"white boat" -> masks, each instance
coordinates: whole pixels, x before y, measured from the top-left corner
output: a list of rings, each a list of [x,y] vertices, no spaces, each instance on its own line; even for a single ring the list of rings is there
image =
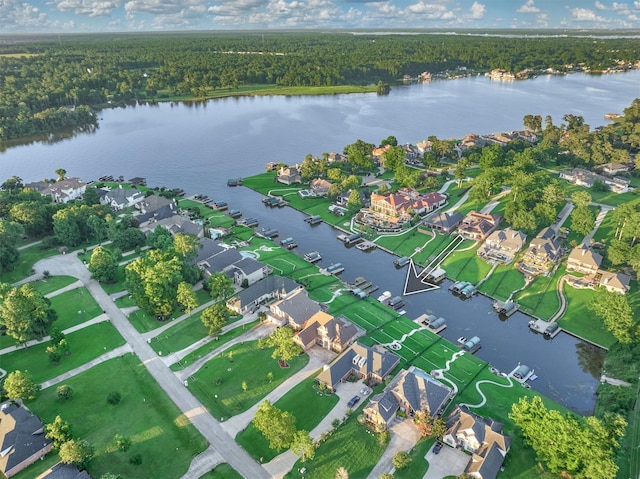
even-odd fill
[[[392,295],[390,291],[385,291],[376,299],[380,302],[384,302],[390,299]]]

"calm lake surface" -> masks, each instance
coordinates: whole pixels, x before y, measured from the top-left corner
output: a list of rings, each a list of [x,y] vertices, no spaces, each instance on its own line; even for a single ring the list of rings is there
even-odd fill
[[[393,257],[381,251],[368,253],[346,248],[336,240],[336,231],[324,224],[313,228],[303,222],[304,215],[291,209],[271,210],[261,204],[259,195],[245,188],[226,188],[226,178],[261,173],[268,161],[300,163],[306,154],[340,151],[358,138],[376,144],[389,135],[395,135],[401,143],[415,143],[433,134],[440,138],[461,137],[469,133],[489,133],[521,129],[525,114],[552,115],[555,124],[561,123],[563,114],[582,115],[591,127],[607,124],[603,114],[621,111],[640,95],[640,70],[628,73],[597,76],[582,75],[546,76],[522,82],[496,83],[482,76],[394,88],[389,96],[380,97],[374,94],[309,97],[264,97],[214,100],[206,103],[149,105],[102,111],[98,130],[59,141],[37,142],[11,147],[0,153],[0,179],[18,175],[27,182],[55,176],[53,170],[60,168],[87,181],[105,175],[147,178],[149,186],[161,185],[184,188],[188,193],[205,193],[215,200],[224,199],[233,207],[258,218],[263,226],[279,228],[281,236],[295,237],[301,253],[316,249],[323,253],[323,263],[341,262],[346,268],[343,278],[350,281],[362,275],[384,290],[401,294],[406,271],[392,268]],[[510,371],[519,362],[534,368],[539,378],[532,383],[533,388],[577,412],[592,413],[600,367],[598,351],[563,332],[551,342],[528,331],[528,316],[518,313],[502,323],[493,312],[490,299],[479,297],[463,302],[446,291],[446,282],[441,290],[414,295],[407,298],[406,314],[413,319],[428,309],[448,319],[448,328],[442,333],[447,339],[476,335],[483,338],[479,356],[501,370]]]

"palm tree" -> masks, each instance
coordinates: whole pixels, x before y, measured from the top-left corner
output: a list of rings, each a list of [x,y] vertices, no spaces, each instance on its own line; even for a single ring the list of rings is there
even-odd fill
[[[347,469],[344,467],[339,467],[336,471],[335,475],[335,479],[349,479],[349,475]]]

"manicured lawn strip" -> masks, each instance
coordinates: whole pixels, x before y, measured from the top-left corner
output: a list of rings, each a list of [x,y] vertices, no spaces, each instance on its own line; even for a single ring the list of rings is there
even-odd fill
[[[38,244],[20,251],[18,260],[12,271],[3,271],[0,275],[0,282],[12,284],[31,275],[34,264],[41,259],[53,256],[59,253],[56,248],[44,249],[46,250],[41,249],[41,245]]]
[[[213,470],[200,477],[200,479],[243,479],[243,477],[230,466],[226,463],[221,463]]]
[[[447,272],[447,276],[458,281],[468,281],[476,285],[481,279],[485,277],[492,267],[477,256],[477,246],[465,251],[459,251],[469,246],[471,242],[464,241],[459,249],[444,260],[442,266]]]
[[[397,317],[397,313],[386,306],[373,299],[366,299],[366,300],[354,303],[341,310],[340,314],[357,323],[369,331],[382,326],[387,323],[393,320]]]
[[[435,438],[421,438],[418,442],[409,452],[411,460],[410,464],[406,468],[395,470],[393,478],[398,479],[410,479],[421,478],[427,472],[429,465],[425,458],[425,456],[431,447],[435,442]]]
[[[116,299],[115,303],[118,307],[119,308],[125,308],[137,306],[137,305],[134,299],[128,294],[126,295],[121,297],[117,299]]]
[[[490,296],[503,301],[507,299],[512,292],[524,286],[524,275],[517,270],[514,266],[515,261],[508,265],[499,265],[490,277],[479,286],[479,290]]]
[[[330,309],[330,313],[335,316],[344,314],[341,312],[349,307],[359,303],[363,304],[367,304],[366,300],[362,300],[350,294],[341,294],[334,299],[329,305]]]
[[[311,276],[307,276],[297,280],[296,281],[305,286],[310,298],[320,302],[326,302],[331,300],[333,296],[333,293],[339,289],[344,289],[344,285],[334,277],[321,274],[322,273],[316,273]],[[343,294],[349,294],[346,290],[340,293]]]
[[[525,312],[539,317],[545,319],[549,319],[559,310],[560,304],[557,292],[557,284],[560,278],[566,272],[564,267],[559,267],[552,276],[538,276],[527,288],[516,295],[515,300],[520,304],[520,308]]]
[[[595,296],[595,291],[588,289],[577,289],[570,286],[565,283],[563,286],[565,295],[568,303],[565,313],[558,322],[562,328],[602,346],[607,349],[611,347],[616,341],[614,337],[606,328],[602,319],[589,310],[588,306]]]
[[[138,309],[130,314],[128,318],[131,323],[136,329],[138,332],[142,333],[150,331],[166,324],[166,322],[158,321],[156,317],[148,313],[141,309]],[[176,319],[184,314],[179,308],[176,308],[168,320]],[[199,313],[195,313],[194,316],[201,314]]]
[[[37,290],[44,295],[46,295],[56,291],[76,282],[78,279],[70,276],[50,276],[49,278],[37,280],[30,283]]]
[[[120,292],[126,290],[125,283],[125,265],[122,265],[117,268],[116,276],[113,282],[105,283],[100,283],[100,284],[104,291],[108,294],[112,294]]]
[[[79,287],[51,298],[51,306],[58,314],[58,318],[52,325],[61,330],[83,323],[96,317],[104,313],[103,311],[85,287]]]
[[[519,430],[508,417],[512,404],[517,403],[520,397],[525,396],[531,398],[539,394],[532,390],[524,388],[515,382],[513,388],[504,388],[485,383],[479,386],[488,399],[483,407],[471,410],[485,417],[490,417],[505,424],[505,433],[513,437],[513,441],[510,450],[505,459],[505,471],[499,475],[506,478],[516,479],[543,478],[547,479],[556,478],[557,476],[540,471],[534,453],[530,447],[525,444]],[[477,404],[481,399],[473,383],[456,397],[455,403],[462,403]],[[487,367],[476,377],[476,381],[487,379],[488,380],[506,384],[506,380],[497,376],[489,371]],[[569,411],[543,396],[541,397],[547,408],[557,409],[563,414]]]
[[[421,252],[415,254],[413,257],[414,262],[422,265],[426,265],[438,255],[452,242],[456,235],[445,235],[436,233],[436,237],[425,246],[423,247]]]
[[[160,335],[155,337],[151,340],[150,345],[155,351],[162,355],[167,355],[179,351],[201,339],[208,336],[208,328],[204,326],[200,318],[202,313],[200,311],[189,318],[185,319],[161,333]]]
[[[317,449],[314,459],[302,463],[299,460],[285,477],[292,479],[304,478],[309,479],[325,479],[334,477],[336,469],[343,466],[347,469],[350,479],[362,479],[366,478],[377,462],[386,448],[386,445],[380,446],[376,435],[368,432],[364,427],[359,425],[356,419],[357,414],[353,414],[348,420],[337,428]],[[303,477],[298,470],[303,466],[307,470]]]
[[[314,387],[316,374],[314,374],[297,385],[274,404],[282,411],[290,412],[295,419],[297,429],[309,432],[314,429],[339,401],[338,395],[332,394],[319,394],[318,389]],[[250,424],[247,428],[239,433],[236,437],[236,441],[253,457],[259,461],[262,457],[264,462],[269,462],[280,453],[269,448],[268,442],[261,433]]]
[[[48,424],[58,414],[72,425],[75,435],[88,441],[96,447],[96,455],[87,469],[94,478],[113,471],[126,477],[152,477],[158,479],[173,479],[186,473],[193,456],[205,449],[205,441],[161,389],[135,356],[128,354],[96,366],[88,371],[64,382],[73,388],[75,394],[71,400],[62,402],[57,399],[56,388],[52,387],[41,392],[36,400],[29,402],[28,406]],[[117,433],[132,439],[131,449],[125,453],[116,451],[112,440]],[[119,391],[123,398],[117,406],[106,404],[106,396],[113,391]],[[136,454],[142,455],[142,465],[136,466],[129,463],[129,459]],[[171,451],[171,457],[168,461],[166,454],[159,454],[158,451]]]
[[[61,357],[60,364],[56,365],[50,361],[46,351],[49,341],[32,346],[27,349],[21,349],[1,356],[2,367],[9,372],[15,370],[28,370],[36,383],[40,383],[53,378],[82,365],[111,350],[124,344],[124,340],[110,322],[102,322],[66,335],[71,351],[71,355]]]
[[[194,292],[198,305],[202,305],[210,301],[212,301],[212,298],[210,292],[206,291],[203,289],[199,289],[195,291]]]
[[[376,330],[369,334],[369,336],[381,344],[387,344],[393,342],[395,338],[393,337],[381,330]]]
[[[622,194],[618,194],[610,191],[599,192],[601,191],[595,191],[591,188],[587,189],[578,185],[574,185],[569,183],[564,180],[559,180],[568,198],[573,193],[577,191],[587,191],[592,197],[592,201],[596,203],[600,203],[615,207],[625,203],[631,202],[634,203],[639,200],[637,194],[630,192]]]
[[[260,350],[256,340],[235,345],[223,354],[216,357],[211,360],[195,374],[193,379],[189,383],[189,388],[216,418],[227,418],[245,411],[255,404],[284,381],[288,377],[294,374],[305,366],[310,359],[306,354],[297,357],[289,362],[290,368],[281,368],[276,360],[271,358],[272,348]],[[247,382],[248,389],[245,393],[241,387],[243,380]],[[273,373],[273,381],[269,382],[267,376],[269,372]],[[233,363],[229,359],[229,352],[233,352]],[[214,384],[219,378],[222,382],[218,385]]]
[[[259,320],[254,321],[254,322],[233,328],[226,333],[218,336],[218,340],[213,340],[193,351],[187,355],[178,363],[172,364],[170,368],[174,371],[182,370],[184,367],[191,364],[197,360],[225,344],[231,340],[236,338],[259,324]]]
[[[380,236],[376,243],[383,247],[384,247],[393,251],[400,256],[410,256],[416,252],[416,248],[422,248],[428,241],[432,240],[432,237],[423,233],[418,232],[417,228],[402,233],[386,236]]]
[[[384,328],[390,328],[395,329],[402,334],[407,334],[415,330],[419,330],[421,328],[417,324],[404,316],[402,316],[395,321],[388,323]]]
[[[593,242],[602,242],[608,244],[614,239],[615,235],[616,227],[616,223],[613,212],[608,212],[601,223],[593,237]]]
[[[417,340],[412,336],[408,337],[402,342],[402,346],[411,349],[416,352],[420,352],[426,349],[424,344]]]

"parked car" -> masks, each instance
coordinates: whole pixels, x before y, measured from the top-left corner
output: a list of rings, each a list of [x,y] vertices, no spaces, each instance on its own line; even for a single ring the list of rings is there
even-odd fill
[[[437,441],[433,448],[433,453],[435,454],[439,454],[440,450],[441,450],[443,445],[442,442],[438,441]]]
[[[360,400],[360,397],[357,395],[350,399],[350,400],[347,405],[349,408],[353,408]]]

